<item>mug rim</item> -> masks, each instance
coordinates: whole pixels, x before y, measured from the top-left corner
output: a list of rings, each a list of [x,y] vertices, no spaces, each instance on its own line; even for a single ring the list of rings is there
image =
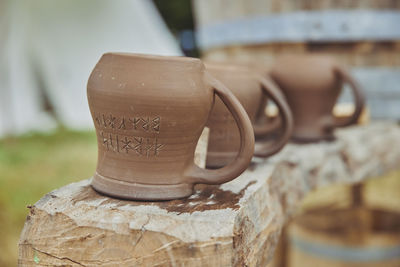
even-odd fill
[[[241,73],[249,75],[255,74],[252,68],[247,66],[241,65],[230,64],[222,62],[207,62],[207,61],[203,63],[205,67],[206,70],[214,71],[225,71],[232,72]]]
[[[183,56],[169,56],[163,55],[145,54],[141,53],[121,52],[107,52],[102,55],[102,58],[108,56],[113,56],[125,58],[130,58],[135,59],[133,58],[139,59],[143,59],[153,61],[165,61],[165,60],[184,63],[194,62],[198,63],[202,63],[202,61],[198,58],[189,57]]]

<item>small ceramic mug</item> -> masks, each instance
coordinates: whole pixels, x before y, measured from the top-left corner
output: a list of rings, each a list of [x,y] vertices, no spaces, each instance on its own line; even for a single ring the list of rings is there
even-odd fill
[[[266,120],[262,125],[255,123],[256,116],[260,109],[260,105],[265,105],[264,96],[273,101],[279,109],[279,113],[282,128],[278,138],[271,140],[267,140],[263,139],[262,142],[257,142],[254,155],[260,157],[267,157],[279,152],[288,141],[292,133],[293,123],[291,112],[282,94],[273,82],[263,77],[251,68],[232,64],[214,63],[207,62],[205,67],[211,74],[227,86],[238,99],[243,106],[252,122],[256,136],[263,136],[268,135],[277,130],[275,127]],[[213,168],[221,167],[233,162],[238,153],[240,145],[240,135],[234,119],[229,111],[218,98],[215,103],[207,124],[210,129],[206,166]]]
[[[219,184],[232,180],[241,174],[249,165],[254,149],[254,138],[251,123],[245,111],[233,94],[220,82],[215,79],[206,71],[201,60],[195,58],[154,56],[123,53],[107,53],[101,57],[90,76],[87,87],[88,101],[96,130],[98,146],[98,164],[92,182],[94,189],[105,194],[126,199],[161,200],[180,198],[192,194],[194,183],[212,184]],[[194,163],[194,151],[197,143],[211,111],[215,94],[220,98],[232,114],[240,132],[240,151],[232,164],[217,170],[208,170],[197,167]]]
[[[312,55],[293,55],[291,56],[284,56],[277,60],[270,72],[270,76],[279,86],[285,95],[294,117],[294,128],[292,139],[298,142],[312,142],[322,140],[330,140],[334,139],[333,132],[335,128],[356,124],[365,104],[365,98],[361,88],[345,69],[331,58],[326,56]],[[350,116],[345,118],[336,118],[333,114],[333,108],[346,81],[351,87],[354,95],[355,107],[354,113]]]

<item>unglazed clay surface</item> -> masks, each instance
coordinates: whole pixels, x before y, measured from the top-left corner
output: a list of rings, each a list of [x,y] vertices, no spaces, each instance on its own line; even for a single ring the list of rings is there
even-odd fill
[[[265,108],[266,100],[266,96],[274,101],[279,108],[283,129],[279,137],[274,140],[269,140],[268,144],[264,143],[256,144],[255,156],[267,157],[277,153],[286,143],[291,135],[292,127],[292,118],[290,110],[278,88],[270,81],[264,78],[250,68],[233,64],[213,63],[207,62],[205,67],[211,74],[227,86],[238,99],[243,106],[253,124],[254,124],[261,105]],[[239,132],[233,117],[229,111],[218,98],[216,100],[207,124],[210,129],[210,133],[207,157],[207,166],[214,167],[221,167],[233,161],[238,153],[240,144],[240,139]],[[255,126],[254,130],[258,135],[265,136],[277,130],[272,127],[266,122],[261,126]]]
[[[333,139],[333,130],[337,127],[342,127],[357,123],[365,102],[363,93],[361,89],[348,73],[347,71],[331,58],[326,56],[304,55],[290,55],[279,58],[271,70],[270,75],[282,90],[285,95],[294,116],[294,129],[292,137],[296,141],[304,142]],[[355,109],[353,115],[340,121],[332,115],[333,108],[337,100],[345,82],[349,83],[354,93]]]
[[[206,72],[201,61],[193,58],[152,56],[118,53],[107,53],[100,59],[90,76],[87,88],[89,105],[96,129],[98,144],[98,163],[92,186],[98,191],[113,196],[132,199],[167,199],[183,197],[191,194],[195,183],[219,184],[233,179],[246,169],[250,161],[254,148],[254,139],[250,121],[242,107],[230,91]],[[212,107],[215,93],[221,98],[231,111],[240,130],[241,141],[240,152],[235,164],[219,170],[205,170],[196,166],[193,159],[196,146]]]

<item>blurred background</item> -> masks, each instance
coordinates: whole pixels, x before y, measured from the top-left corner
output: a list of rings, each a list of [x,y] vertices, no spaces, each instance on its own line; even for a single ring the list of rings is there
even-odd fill
[[[183,55],[213,60],[270,65],[282,54],[328,54],[347,66],[366,91],[369,120],[400,120],[400,0],[188,0],[67,0],[0,0],[0,237],[0,266],[14,266],[17,258],[17,242],[27,214],[26,206],[33,204],[46,193],[68,183],[90,177],[94,172],[97,156],[96,140],[86,98],[86,82],[93,67],[104,52],[115,51],[167,55]],[[323,189],[310,195],[299,211],[299,222],[293,221],[296,230],[285,230],[285,241],[278,251],[276,266],[309,266],[307,254],[299,254],[292,237],[298,235],[312,243],[317,237],[324,236],[324,242],[342,243],[329,237],[330,229],[321,229],[317,223],[333,217],[319,211],[332,209],[344,213],[337,216],[346,217],[345,224],[331,227],[336,228],[354,224],[364,225],[369,220],[349,215],[360,209],[376,217],[384,211],[387,223],[375,228],[368,227],[356,233],[360,236],[373,235],[373,229],[386,229],[389,236],[399,236],[400,222],[397,214],[400,210],[400,172],[393,172],[385,177],[368,181],[356,190],[346,184]],[[343,244],[349,244],[348,235],[354,236],[354,231],[343,230]],[[351,102],[351,96],[346,89],[339,102]],[[362,195],[362,203],[354,204],[354,191]],[[301,220],[308,212],[313,215]],[[306,265],[292,265],[301,262],[302,259]],[[350,266],[345,264],[325,266]],[[290,257],[298,257],[290,262]]]

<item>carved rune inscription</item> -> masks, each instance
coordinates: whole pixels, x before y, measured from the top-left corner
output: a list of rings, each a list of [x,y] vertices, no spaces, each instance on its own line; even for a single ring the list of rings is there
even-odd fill
[[[116,134],[106,133],[100,130],[100,134],[102,145],[109,151],[113,151],[119,153],[125,153],[127,154],[134,153],[139,156],[145,156],[147,157],[158,156],[164,145],[159,143],[158,138],[131,137],[123,136]]]
[[[101,128],[105,129],[128,130],[142,130],[146,132],[150,132],[159,133],[160,129],[161,118],[159,116],[153,117],[116,117],[111,114],[108,115],[104,114],[96,114],[95,117],[96,124]]]
[[[153,133],[159,134],[160,130],[161,118],[158,116],[152,118],[150,117],[121,117],[119,118],[112,115],[98,114],[94,116],[100,136],[101,144],[109,151],[120,153],[133,154],[138,156],[153,157],[157,157],[164,146],[165,145],[160,143],[157,137],[153,138],[120,134],[118,133],[109,133],[110,130],[127,132],[131,130]]]

